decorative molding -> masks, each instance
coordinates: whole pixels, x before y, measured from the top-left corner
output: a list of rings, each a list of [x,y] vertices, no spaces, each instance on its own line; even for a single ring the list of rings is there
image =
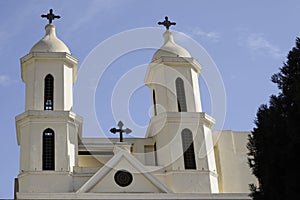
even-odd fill
[[[142,173],[146,171],[147,171],[146,167],[142,164],[134,157],[129,153],[125,151],[120,151],[111,159],[90,178],[86,183],[82,185],[82,187],[77,190],[76,193],[86,193],[90,190],[104,177],[119,163],[121,159],[125,159],[138,171],[143,175],[155,186],[165,193],[171,193],[171,191],[153,175],[150,173]]]

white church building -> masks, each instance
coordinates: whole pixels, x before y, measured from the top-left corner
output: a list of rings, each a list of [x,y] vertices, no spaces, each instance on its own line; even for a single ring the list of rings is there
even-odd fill
[[[145,75],[145,83],[151,92],[153,107],[153,114],[150,121],[145,138],[124,138],[122,142],[117,138],[112,138],[109,144],[106,138],[82,138],[82,117],[72,111],[73,99],[73,85],[76,81],[78,60],[73,56],[68,48],[60,39],[56,37],[55,26],[51,22],[56,17],[51,10],[47,17],[49,23],[45,28],[46,32],[44,37],[31,48],[30,52],[20,59],[21,67],[21,77],[26,86],[25,111],[16,117],[16,127],[17,141],[20,148],[20,167],[19,174],[15,181],[15,199],[70,199],[193,199],[237,199],[241,200],[250,199],[248,184],[257,182],[247,163],[247,140],[248,132],[220,131],[212,131],[215,121],[212,117],[202,111],[198,81],[201,70],[201,64],[184,48],[175,43],[172,32],[169,30],[170,22],[166,19],[163,23],[167,28],[163,35],[165,42],[154,54]],[[126,132],[130,130],[123,130],[121,121],[116,131]]]

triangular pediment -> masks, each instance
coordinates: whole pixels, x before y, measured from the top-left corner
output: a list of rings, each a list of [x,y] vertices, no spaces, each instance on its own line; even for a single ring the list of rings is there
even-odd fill
[[[115,155],[84,184],[81,188],[77,190],[77,193],[112,193],[116,192],[137,193],[143,192],[144,193],[170,193],[170,190],[149,171],[149,169],[141,163],[133,156],[128,152],[124,151],[120,151]]]

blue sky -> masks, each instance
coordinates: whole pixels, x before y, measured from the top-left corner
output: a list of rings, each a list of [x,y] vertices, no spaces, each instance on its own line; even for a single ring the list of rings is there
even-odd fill
[[[171,21],[176,21],[177,25],[171,29],[185,34],[203,46],[215,63],[223,80],[226,96],[226,117],[222,129],[228,129],[240,131],[252,131],[253,123],[257,109],[263,103],[267,103],[270,95],[278,92],[276,86],[270,82],[270,78],[286,60],[287,53],[294,45],[295,40],[300,31],[299,18],[300,3],[296,0],[278,1],[225,1],[195,1],[137,1],[132,0],[120,1],[101,0],[87,1],[32,1],[0,0],[0,91],[1,95],[0,132],[0,157],[2,161],[0,167],[0,198],[13,198],[13,179],[18,175],[19,161],[19,148],[16,141],[14,116],[24,112],[25,88],[21,80],[19,59],[28,53],[31,47],[43,37],[46,21],[39,16],[46,13],[51,8],[63,18],[53,21],[57,28],[57,36],[67,44],[73,55],[79,59],[79,70],[83,62],[100,43],[117,34],[133,29],[149,27],[158,28],[157,22],[163,20],[164,16],[168,15]],[[155,50],[152,48],[129,52],[114,60],[97,83],[97,90],[95,94],[95,111],[99,122],[105,134],[109,134],[107,130],[114,125],[115,121],[111,108],[114,85],[129,71],[140,65],[142,70],[147,67]],[[150,93],[146,87],[139,83],[138,88],[126,99],[131,120],[139,126],[146,127],[149,121]],[[201,97],[204,111],[211,115],[210,86],[200,79]],[[85,106],[74,102],[74,112]],[[179,33],[176,41],[184,46]],[[142,131],[136,135],[143,136]],[[162,33],[164,27],[159,27]]]

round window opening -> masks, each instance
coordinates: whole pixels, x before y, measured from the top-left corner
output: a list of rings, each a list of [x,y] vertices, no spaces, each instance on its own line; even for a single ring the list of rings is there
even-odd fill
[[[126,187],[128,186],[132,183],[133,179],[133,177],[131,173],[125,170],[120,170],[116,172],[114,176],[114,179],[117,184],[122,187]]]

